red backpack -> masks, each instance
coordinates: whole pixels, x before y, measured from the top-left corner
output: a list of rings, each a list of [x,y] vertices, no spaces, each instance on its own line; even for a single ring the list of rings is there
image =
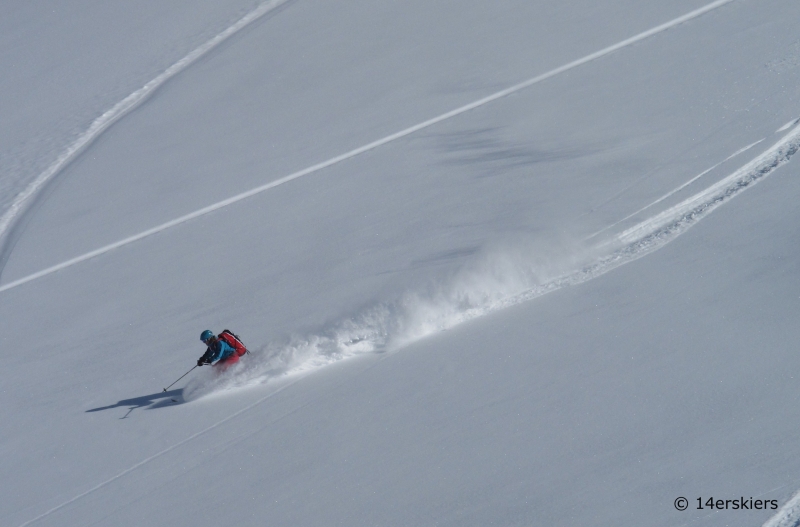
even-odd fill
[[[226,343],[235,350],[236,354],[240,357],[244,355],[249,352],[239,337],[226,328],[218,336],[218,338]]]

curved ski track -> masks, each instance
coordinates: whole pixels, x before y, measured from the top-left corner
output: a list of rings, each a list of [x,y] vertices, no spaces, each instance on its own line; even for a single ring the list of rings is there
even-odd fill
[[[15,242],[9,238],[13,225],[19,221],[41,190],[68,165],[80,155],[92,142],[110,127],[142,103],[166,82],[225,41],[249,25],[285,4],[291,0],[269,0],[248,13],[236,22],[188,54],[143,86],[126,97],[93,121],[89,128],[78,137],[58,158],[12,201],[11,207],[0,218],[0,241],[4,242],[0,248],[0,274]]]

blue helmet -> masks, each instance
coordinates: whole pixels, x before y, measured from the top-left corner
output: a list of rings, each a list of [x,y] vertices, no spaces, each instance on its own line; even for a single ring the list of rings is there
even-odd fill
[[[204,342],[205,342],[216,335],[210,330],[205,330],[201,333],[200,340]]]

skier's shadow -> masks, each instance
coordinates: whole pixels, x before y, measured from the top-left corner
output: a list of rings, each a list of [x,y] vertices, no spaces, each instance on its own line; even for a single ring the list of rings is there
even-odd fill
[[[116,408],[125,407],[129,407],[128,411],[121,419],[125,419],[135,410],[140,408],[153,409],[162,408],[168,406],[172,406],[183,402],[182,389],[177,389],[164,392],[159,392],[144,396],[129,399],[121,400],[117,404],[85,410],[88,412],[94,412]]]

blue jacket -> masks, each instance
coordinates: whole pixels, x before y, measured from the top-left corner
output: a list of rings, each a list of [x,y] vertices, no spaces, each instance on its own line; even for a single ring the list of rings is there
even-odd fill
[[[223,360],[229,357],[235,353],[234,349],[222,340],[217,340],[210,345],[209,345],[205,353],[201,358],[201,362],[210,363],[220,360]]]

